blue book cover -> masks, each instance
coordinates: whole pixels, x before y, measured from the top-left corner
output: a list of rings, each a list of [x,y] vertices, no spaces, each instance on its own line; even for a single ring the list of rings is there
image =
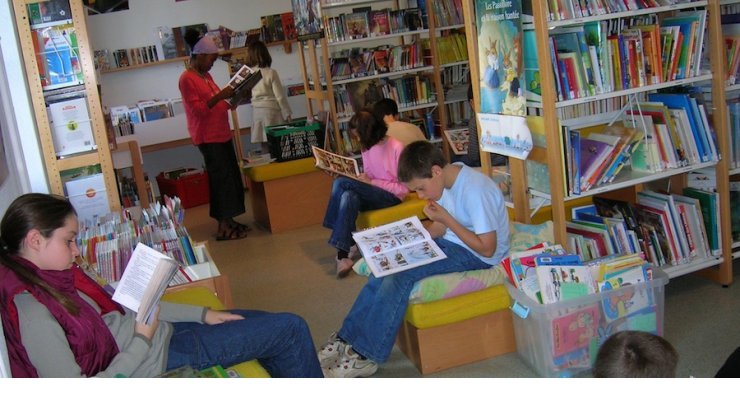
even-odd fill
[[[669,108],[676,109],[683,109],[686,111],[688,118],[690,127],[702,162],[705,162],[709,161],[709,156],[704,146],[704,142],[701,138],[700,132],[697,125],[698,121],[691,104],[689,94],[648,93],[648,99],[651,101],[661,102]]]

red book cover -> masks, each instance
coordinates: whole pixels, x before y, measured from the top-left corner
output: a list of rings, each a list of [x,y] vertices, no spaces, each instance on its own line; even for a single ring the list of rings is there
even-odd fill
[[[293,40],[297,38],[297,32],[294,21],[294,17],[292,12],[288,12],[280,14],[280,18],[282,23],[285,40]]]
[[[387,8],[382,10],[373,10],[369,12],[370,28],[370,36],[378,36],[387,35],[391,33],[389,17]]]

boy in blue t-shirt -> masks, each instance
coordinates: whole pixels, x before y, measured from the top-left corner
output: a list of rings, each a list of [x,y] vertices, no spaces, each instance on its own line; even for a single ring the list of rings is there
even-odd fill
[[[509,251],[509,223],[503,197],[496,183],[483,174],[462,164],[448,164],[441,151],[436,145],[425,141],[410,143],[401,153],[398,169],[398,178],[412,191],[416,191],[419,197],[428,201],[424,211],[432,222],[426,227],[447,258],[422,266],[380,278],[370,276],[338,332],[332,335],[318,353],[325,377],[365,377],[376,373],[379,363],[386,361],[391,351],[407,307],[409,294],[417,281],[433,275],[488,268],[499,263]]]

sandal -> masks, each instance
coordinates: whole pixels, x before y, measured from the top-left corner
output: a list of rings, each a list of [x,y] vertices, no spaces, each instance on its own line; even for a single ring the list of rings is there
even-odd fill
[[[252,228],[245,224],[241,224],[233,220],[229,222],[232,229],[236,229],[240,231],[247,232],[251,232]]]
[[[237,240],[245,238],[248,236],[247,231],[239,229],[236,227],[229,227],[228,230],[225,230],[217,234],[216,239],[218,241]]]

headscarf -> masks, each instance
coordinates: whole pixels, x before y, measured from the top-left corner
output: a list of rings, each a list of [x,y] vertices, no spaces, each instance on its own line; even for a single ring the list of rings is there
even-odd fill
[[[214,40],[212,36],[202,36],[198,41],[193,48],[192,53],[193,55],[202,54],[216,54],[220,51]]]

